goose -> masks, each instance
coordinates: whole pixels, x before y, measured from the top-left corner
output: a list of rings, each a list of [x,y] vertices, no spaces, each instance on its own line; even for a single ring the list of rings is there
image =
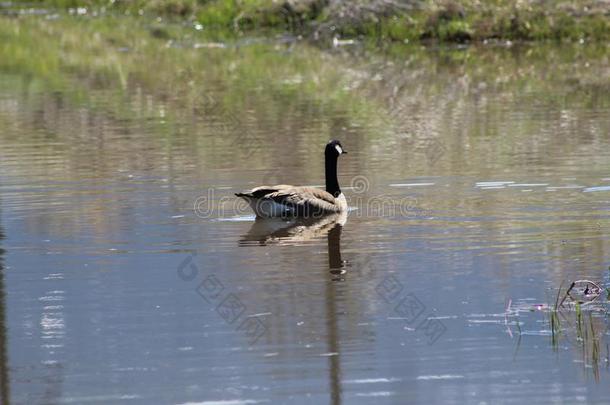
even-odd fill
[[[338,140],[330,140],[325,147],[325,165],[326,191],[314,187],[294,186],[290,185],[260,186],[248,191],[234,194],[244,199],[249,205],[258,217],[264,218],[279,217],[287,218],[292,217],[318,217],[330,214],[347,212],[347,201],[339,186],[337,175],[337,162],[340,155],[347,153]]]

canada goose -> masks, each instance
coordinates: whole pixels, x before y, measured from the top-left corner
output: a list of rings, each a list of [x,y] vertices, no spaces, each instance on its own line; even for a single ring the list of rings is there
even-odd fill
[[[313,217],[336,213],[346,212],[348,207],[345,197],[340,189],[337,178],[337,160],[340,155],[347,153],[338,140],[330,140],[325,148],[325,165],[326,191],[311,187],[302,187],[287,185],[261,186],[245,192],[234,194],[247,201],[258,217]]]

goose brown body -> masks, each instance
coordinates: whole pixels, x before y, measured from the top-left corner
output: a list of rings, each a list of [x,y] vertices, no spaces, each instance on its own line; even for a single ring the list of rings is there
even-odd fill
[[[345,211],[347,208],[345,197],[341,194],[336,198],[326,191],[312,187],[302,187],[287,185],[277,185],[275,186],[262,186],[255,188],[248,192],[238,193],[236,195],[245,199],[256,214],[261,217],[296,216],[302,217],[319,216]]]

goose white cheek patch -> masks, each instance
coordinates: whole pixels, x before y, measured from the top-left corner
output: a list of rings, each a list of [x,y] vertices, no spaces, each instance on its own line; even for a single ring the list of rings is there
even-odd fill
[[[339,145],[335,145],[335,147],[339,154],[342,154],[343,153],[342,149]]]

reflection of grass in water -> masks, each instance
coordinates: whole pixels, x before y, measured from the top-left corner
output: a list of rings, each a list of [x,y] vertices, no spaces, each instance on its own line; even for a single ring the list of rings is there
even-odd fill
[[[115,18],[61,19],[57,21],[47,21],[36,18],[4,19],[0,27],[0,66],[5,70],[29,74],[61,87],[66,84],[68,72],[89,84],[112,86],[120,90],[138,86],[177,108],[167,111],[166,121],[181,120],[174,116],[175,110],[196,107],[207,94],[219,89],[223,95],[216,100],[226,112],[237,114],[243,110],[249,92],[264,84],[271,94],[256,93],[257,97],[307,97],[337,106],[364,121],[382,123],[391,120],[379,109],[372,108],[372,103],[362,97],[354,97],[354,83],[358,83],[356,91],[375,87],[368,76],[358,77],[366,68],[355,72],[333,62],[337,57],[326,58],[316,49],[301,45],[291,52],[280,52],[267,45],[251,45],[228,50],[208,49],[190,49],[189,44],[207,41],[206,35],[171,24],[159,24],[149,20],[125,17]],[[438,83],[439,91],[452,84],[451,80],[461,71],[474,83],[485,82],[492,86],[512,88],[514,93],[535,94],[551,103],[577,103],[594,98],[604,100],[597,94],[605,89],[595,62],[605,54],[606,46],[578,48],[576,58],[571,50],[551,52],[545,47],[528,50],[528,64],[522,64],[522,58],[513,59],[510,50],[477,50],[473,53],[447,48],[430,54],[415,47],[399,47],[391,48],[399,63],[407,56],[412,69],[442,73],[447,81]],[[119,93],[111,104],[116,106],[113,113],[129,118],[129,105]],[[593,64],[580,72],[577,81],[570,83],[565,80],[571,76],[567,69],[580,69],[570,63],[570,59]],[[569,97],[557,97],[557,81],[564,83],[567,89],[575,89]],[[392,84],[392,71],[386,68],[386,81]],[[549,63],[559,68],[548,72]],[[399,69],[395,74],[402,74],[405,70]],[[216,85],[231,87],[215,89]],[[175,46],[186,44],[188,49]],[[285,84],[294,80],[294,86]],[[388,93],[393,89],[381,89]]]
[[[336,127],[359,127],[362,135],[373,139],[420,130],[400,125],[414,113],[423,115],[424,136],[431,132],[426,128],[442,125],[443,118],[465,106],[472,94],[477,94],[479,82],[487,86],[487,93],[505,100],[505,104],[530,105],[532,100],[519,100],[534,94],[537,100],[578,117],[585,107],[609,105],[606,64],[603,59],[607,46],[564,46],[560,48],[538,47],[524,50],[489,48],[423,50],[419,47],[393,46],[380,53],[368,44],[352,52],[365,52],[363,57],[339,50],[328,52],[306,45],[251,44],[223,49],[194,48],[193,44],[208,44],[209,38],[192,28],[140,18],[124,17],[85,18],[63,17],[53,21],[32,17],[0,18],[0,70],[30,77],[48,90],[66,93],[69,102],[126,122],[148,122],[152,133],[161,138],[169,138],[178,131],[196,133],[210,131],[210,126],[196,124],[221,111],[220,126],[230,122],[232,132],[261,134],[269,131],[268,123],[280,121],[285,117],[303,114],[301,120],[320,123],[312,140],[323,142],[335,128],[328,126],[337,116],[346,117]],[[515,144],[526,144],[539,129],[535,120],[520,123],[532,127],[521,132],[526,139],[513,138]],[[502,116],[501,102],[489,105],[491,116]],[[216,142],[229,147],[234,136],[214,136]],[[410,109],[393,112],[388,99]],[[202,148],[214,137],[202,136],[200,142]],[[433,106],[427,112],[416,111],[420,105]],[[503,153],[500,158],[510,159],[511,153]],[[501,146],[509,149],[511,143],[503,142]]]
[[[175,41],[158,37],[155,23],[130,18],[78,19],[47,21],[36,18],[21,18],[16,20],[6,19],[0,26],[0,69],[6,72],[17,72],[43,80],[50,89],[71,89],[69,93],[74,104],[85,103],[94,109],[105,110],[117,118],[127,120],[163,117],[163,133],[168,134],[167,127],[195,121],[197,116],[206,116],[211,107],[229,117],[232,125],[248,130],[243,114],[249,110],[256,110],[255,115],[263,122],[286,115],[283,109],[295,107],[295,100],[301,100],[312,105],[319,104],[318,113],[323,114],[338,110],[345,111],[345,116],[364,122],[375,122],[378,117],[371,115],[370,100],[352,96],[350,91],[345,89],[352,78],[338,67],[320,57],[317,49],[301,45],[298,52],[291,52],[284,46],[273,47],[265,44],[256,44],[228,49],[194,49],[193,44],[206,41],[205,37],[188,30],[169,25],[163,27]],[[136,91],[143,91],[146,97],[151,97],[153,108],[139,108],[128,97]],[[89,88],[109,88],[115,91],[105,93],[104,101],[87,97]],[[329,133],[321,130],[320,137],[327,138]],[[289,104],[277,100],[292,100]]]

